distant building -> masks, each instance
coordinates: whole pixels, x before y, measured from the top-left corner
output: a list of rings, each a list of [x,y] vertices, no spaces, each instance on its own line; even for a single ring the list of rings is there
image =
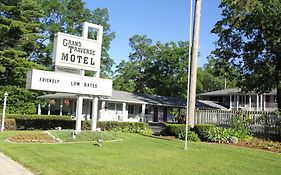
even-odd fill
[[[203,99],[209,101],[211,101],[215,103],[226,107],[227,108],[231,110],[238,110],[257,111],[273,111],[277,109],[277,102],[276,95],[277,97],[277,92],[278,91],[274,90],[268,93],[258,94],[257,94],[253,92],[244,93],[240,90],[242,89],[235,88],[231,88],[233,89],[227,89],[215,91],[199,94],[197,96],[198,99]]]

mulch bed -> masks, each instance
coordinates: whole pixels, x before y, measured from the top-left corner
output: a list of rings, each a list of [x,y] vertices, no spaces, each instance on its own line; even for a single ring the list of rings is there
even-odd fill
[[[19,143],[56,143],[56,140],[55,140],[47,134],[43,133],[34,133],[30,134],[18,134],[14,136],[9,137],[8,140],[12,142]]]
[[[265,140],[257,138],[253,138],[245,141],[241,141],[236,144],[238,146],[247,147],[252,148],[265,150],[273,152],[281,153],[281,142],[276,142],[268,140]]]

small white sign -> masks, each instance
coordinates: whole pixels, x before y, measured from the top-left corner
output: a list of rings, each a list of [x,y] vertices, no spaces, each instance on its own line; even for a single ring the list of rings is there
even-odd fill
[[[58,32],[55,36],[54,42],[53,59],[53,63],[55,66],[59,66],[72,68],[86,70],[95,71],[99,71],[100,67],[101,47],[102,43],[101,38],[97,40],[88,39],[76,36]],[[101,32],[103,31],[98,31]]]
[[[82,76],[71,74],[55,72],[46,71],[31,69],[27,74],[26,88],[29,89],[48,91],[58,92],[73,93],[77,94],[94,95],[112,96],[112,80],[107,79],[97,78]]]

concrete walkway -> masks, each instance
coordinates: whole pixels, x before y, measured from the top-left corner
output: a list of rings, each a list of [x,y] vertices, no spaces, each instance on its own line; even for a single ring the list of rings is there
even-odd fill
[[[32,173],[19,164],[13,160],[11,159],[7,156],[0,152],[0,175],[33,175],[33,173]]]

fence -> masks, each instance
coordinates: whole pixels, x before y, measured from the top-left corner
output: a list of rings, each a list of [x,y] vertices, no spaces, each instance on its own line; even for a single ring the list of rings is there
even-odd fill
[[[195,120],[195,124],[214,124],[220,126],[227,127],[231,126],[233,119],[237,117],[241,116],[247,119],[248,120],[247,125],[254,133],[264,135],[270,135],[280,134],[281,132],[281,115],[279,115],[275,112],[247,111],[233,111],[211,110],[196,110]]]

